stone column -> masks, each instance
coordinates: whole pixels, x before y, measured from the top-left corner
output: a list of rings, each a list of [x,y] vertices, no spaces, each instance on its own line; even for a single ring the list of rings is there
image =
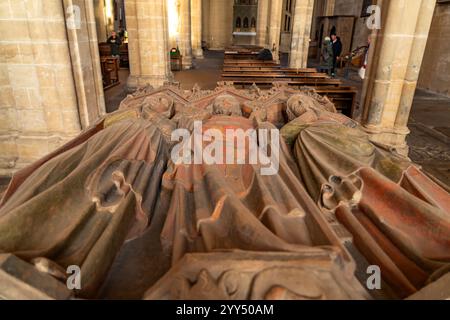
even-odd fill
[[[180,22],[179,31],[179,36],[178,43],[180,51],[182,55],[182,65],[183,69],[188,69],[192,68],[192,60],[191,25],[191,0],[180,0],[180,9],[179,24]]]
[[[105,20],[105,15],[104,11],[105,7],[104,4],[104,0],[94,0],[95,16],[96,21],[97,35],[99,42],[106,42],[108,37],[107,26],[107,24]]]
[[[209,31],[209,40],[210,50],[222,50],[231,45],[233,40],[233,15],[234,1],[230,0],[209,0],[209,7],[210,9],[208,17]]]
[[[395,127],[399,130],[407,129],[408,120],[419,77],[426,46],[436,4],[436,0],[422,0],[419,16],[417,22],[408,64],[405,79],[403,86],[401,99],[395,122]]]
[[[192,50],[193,56],[197,59],[203,58],[202,41],[202,12],[203,14],[202,5],[202,0],[191,0],[191,30]]]
[[[366,130],[370,134],[373,141],[394,148],[399,152],[406,155],[409,151],[405,139],[409,132],[407,124],[410,109],[414,95],[417,79],[434,10],[435,0],[418,0],[416,1],[382,1],[381,28],[377,33],[377,38],[371,46],[371,61],[369,61],[369,70],[365,85],[365,97],[363,97],[363,109],[362,122]]]
[[[80,24],[74,28],[69,26],[67,29],[67,35],[69,42],[69,48],[75,85],[77,96],[80,121],[83,129],[89,126],[106,113],[99,53],[94,9],[92,1],[76,0],[63,0],[64,7],[69,11],[73,8],[80,9]],[[72,22],[66,19],[66,23]],[[78,13],[74,12],[75,17]]]
[[[168,43],[168,31],[166,9],[166,1],[154,0],[125,0],[126,12],[127,28],[129,40],[129,50],[130,74],[127,85],[129,91],[133,91],[138,87],[148,84],[157,87],[172,79],[172,74],[170,70],[170,61]]]
[[[282,10],[283,0],[271,0],[270,9],[270,15],[268,33],[266,43],[267,48],[272,49],[273,59],[279,63],[279,55],[280,37],[282,17]]]
[[[256,39],[256,44],[259,46],[266,46],[266,41],[268,25],[269,9],[270,0],[259,0],[258,3],[258,10],[257,21],[256,34],[257,32]]]
[[[335,5],[336,0],[326,0],[325,9],[324,15],[327,16],[332,16],[334,15]]]
[[[1,0],[0,5],[0,31],[2,35],[0,39],[0,108],[0,175],[10,175],[47,154],[78,134],[81,128],[76,89],[74,79],[65,18],[67,9],[61,1],[35,0],[31,1]]]
[[[204,41],[205,42],[207,47],[209,48],[210,44],[210,34],[209,36],[210,30],[209,24],[210,10],[210,1],[208,0],[202,0],[202,14],[201,18],[202,22],[202,41]]]
[[[314,0],[297,0],[295,4],[292,33],[291,49],[289,59],[289,68],[306,68],[307,66],[308,54],[311,30],[314,5]]]

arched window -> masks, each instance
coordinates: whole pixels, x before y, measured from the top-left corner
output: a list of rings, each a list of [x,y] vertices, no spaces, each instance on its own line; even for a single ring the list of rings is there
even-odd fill
[[[237,17],[236,22],[236,26],[235,24],[236,28],[241,28],[241,18],[239,17]]]
[[[252,17],[251,22],[251,28],[256,28],[256,21],[255,17]]]
[[[245,17],[243,21],[243,27],[244,29],[249,27],[249,21],[247,17]]]

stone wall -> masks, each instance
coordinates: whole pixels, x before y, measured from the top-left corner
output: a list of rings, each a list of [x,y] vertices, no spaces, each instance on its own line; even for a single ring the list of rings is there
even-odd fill
[[[368,37],[372,31],[366,27],[367,17],[361,17],[361,14],[363,2],[362,0],[315,0],[315,5],[313,15],[313,25],[311,29],[311,33],[312,45],[310,49],[310,57],[318,57],[318,43],[320,35],[320,28],[321,24],[319,22],[325,20],[318,18],[325,16],[352,16],[355,18],[353,34],[338,34],[343,42],[349,45],[349,50],[353,50],[358,47],[366,45]],[[323,37],[327,36],[327,30],[324,30],[324,34]],[[328,25],[327,23],[324,29],[328,29]]]
[[[430,91],[445,95],[450,96],[450,3],[436,5],[435,11],[427,44],[419,79],[419,87]]]
[[[127,82],[127,88],[130,92],[136,90],[139,86],[151,85],[157,87],[172,79],[172,74],[170,70],[169,41],[167,18],[166,2],[157,0],[127,0],[125,3],[126,20],[129,39],[128,45],[130,66],[130,75]]]
[[[202,41],[205,46],[210,47],[210,40],[209,25],[210,17],[209,19],[210,11],[210,0],[202,0]]]
[[[351,43],[352,50],[358,47],[366,45],[368,37],[372,31],[366,27],[367,17],[361,17],[363,2],[362,0],[354,1],[356,0],[335,0],[334,9],[334,16],[351,15],[355,17],[355,21],[354,30]]]
[[[78,0],[0,0],[0,7],[0,78],[0,176],[9,175],[47,154],[78,134],[82,128],[89,126],[104,112],[103,92],[99,70],[98,51],[92,50],[92,41],[97,41],[94,21],[94,11],[91,3]],[[75,29],[69,30],[66,26],[70,17],[75,17]],[[73,16],[72,5],[78,5],[79,10]]]
[[[10,0],[2,0],[0,11],[0,31],[2,35],[0,42],[1,53],[0,72],[0,119],[0,175],[9,175],[13,170],[21,168],[47,154],[66,140],[78,134],[81,128],[77,108],[77,101],[73,78],[62,3],[55,5],[56,1],[34,0],[26,6],[24,1]]]
[[[290,52],[291,43],[292,39],[292,33],[290,32],[281,32],[280,41],[280,52],[286,53]]]
[[[107,24],[105,20],[104,8],[104,0],[93,0],[94,2],[95,14],[96,25],[98,38],[99,42],[106,42],[108,37],[109,32]]]

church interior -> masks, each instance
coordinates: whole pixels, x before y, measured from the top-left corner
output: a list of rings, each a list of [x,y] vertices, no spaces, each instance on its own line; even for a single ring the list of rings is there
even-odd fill
[[[0,187],[0,299],[65,299],[230,300],[450,300],[450,0],[0,0]],[[175,134],[192,144],[193,163],[185,162],[188,151],[175,161],[174,154],[180,150]],[[224,152],[222,160],[241,155],[248,161],[255,153],[260,162],[220,163],[218,154]],[[276,173],[265,175],[263,159],[276,163]],[[196,133],[203,135],[203,154],[197,159]],[[229,149],[228,130],[234,131],[237,144]],[[204,158],[214,143],[213,164]]]

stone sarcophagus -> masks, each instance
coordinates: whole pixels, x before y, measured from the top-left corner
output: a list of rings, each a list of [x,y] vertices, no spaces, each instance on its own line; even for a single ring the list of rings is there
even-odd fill
[[[32,297],[120,299],[343,299],[398,298],[431,296],[449,270],[450,246],[450,195],[436,184],[408,159],[381,145],[372,142],[358,123],[337,112],[329,99],[308,88],[297,90],[279,85],[266,92],[254,87],[248,90],[239,90],[222,82],[215,90],[203,91],[197,87],[187,92],[169,84],[157,89],[145,87],[128,96],[117,111],[104,117],[69,143],[16,174],[0,202],[0,252],[17,263],[2,264],[14,269],[0,273],[0,283],[20,283],[15,290],[19,294],[7,296],[0,285],[0,296],[7,298],[27,298],[27,287],[39,293]],[[370,265],[379,267],[382,288],[367,287],[367,270]],[[79,267],[79,284],[67,291],[68,269]]]

